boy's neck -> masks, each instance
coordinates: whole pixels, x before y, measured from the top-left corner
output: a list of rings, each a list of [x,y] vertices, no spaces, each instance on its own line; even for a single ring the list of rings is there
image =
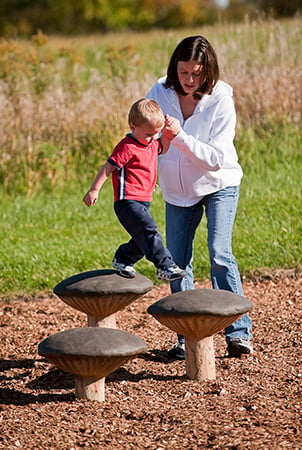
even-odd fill
[[[127,136],[132,138],[133,140],[139,144],[144,147],[148,147],[149,146],[142,143],[136,139],[132,132],[131,132],[127,134]]]

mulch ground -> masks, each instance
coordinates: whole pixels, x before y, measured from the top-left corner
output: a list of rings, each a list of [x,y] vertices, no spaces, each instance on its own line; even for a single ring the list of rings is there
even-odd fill
[[[102,403],[74,398],[74,377],[58,369],[37,354],[37,345],[46,337],[66,329],[86,326],[86,316],[67,305],[53,295],[34,298],[0,299],[1,328],[0,391],[0,449],[7,449],[146,449],[155,450],[188,449],[284,449],[297,450],[302,448],[301,422],[302,340],[302,282],[301,271],[281,271],[244,280],[244,295],[254,303],[252,313],[254,354],[236,359],[225,357],[225,341],[222,332],[214,337],[217,377],[215,381],[196,382],[186,378],[185,362],[168,360],[167,351],[175,341],[175,334],[161,325],[147,313],[147,307],[170,292],[166,283],[157,286],[141,299],[137,300],[117,315],[117,327],[143,338],[150,349],[147,353],[127,363],[106,378],[105,399]],[[209,282],[197,283],[197,288],[210,288]]]

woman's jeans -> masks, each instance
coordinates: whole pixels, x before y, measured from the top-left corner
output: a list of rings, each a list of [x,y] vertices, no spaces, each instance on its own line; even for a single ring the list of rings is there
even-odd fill
[[[177,265],[186,270],[187,276],[180,280],[176,280],[170,283],[172,293],[180,291],[194,289],[194,281],[192,265],[193,259],[193,243],[196,231],[205,210],[207,219],[208,239],[208,246],[210,261],[212,285],[214,289],[221,289],[231,291],[243,297],[242,285],[236,261],[232,253],[232,232],[239,195],[239,186],[227,188],[206,196],[196,204],[190,207],[179,207],[166,203],[166,233],[167,245]],[[250,339],[252,323],[249,314],[245,315],[225,329],[226,343],[235,338]],[[184,338],[178,334],[180,344],[184,342]]]
[[[170,251],[165,247],[156,223],[150,213],[150,202],[137,201],[133,200],[119,200],[114,203],[114,210],[120,222],[132,238],[126,243],[121,245],[115,253],[115,257],[118,262],[126,265],[133,265],[144,256],[158,268],[163,268],[174,263]]]

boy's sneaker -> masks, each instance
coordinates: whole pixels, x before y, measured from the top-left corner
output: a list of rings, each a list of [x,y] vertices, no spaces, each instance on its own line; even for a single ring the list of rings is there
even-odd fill
[[[185,344],[177,343],[168,351],[168,356],[173,359],[184,360],[185,360]]]
[[[228,356],[231,357],[239,357],[243,354],[252,354],[253,352],[253,348],[249,340],[248,339],[240,338],[235,338],[228,343],[227,348]]]
[[[134,278],[136,274],[136,272],[133,266],[131,265],[126,266],[125,264],[121,263],[119,263],[115,258],[112,262],[112,267],[113,267],[118,270],[119,274],[124,277],[129,278]]]
[[[157,275],[158,279],[171,281],[183,278],[187,275],[185,271],[181,269],[175,264],[171,264],[170,266],[167,266],[163,268],[158,268],[157,271]]]

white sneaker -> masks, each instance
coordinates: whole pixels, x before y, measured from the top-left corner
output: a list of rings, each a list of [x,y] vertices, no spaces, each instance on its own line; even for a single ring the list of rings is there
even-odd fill
[[[171,281],[183,278],[187,275],[185,271],[181,269],[175,264],[171,264],[170,266],[167,266],[163,268],[158,268],[157,271],[157,275],[158,279]]]
[[[112,267],[113,267],[118,270],[120,275],[127,278],[133,278],[136,276],[136,272],[133,266],[131,265],[126,266],[125,264],[121,263],[119,263],[115,258],[112,262]]]

